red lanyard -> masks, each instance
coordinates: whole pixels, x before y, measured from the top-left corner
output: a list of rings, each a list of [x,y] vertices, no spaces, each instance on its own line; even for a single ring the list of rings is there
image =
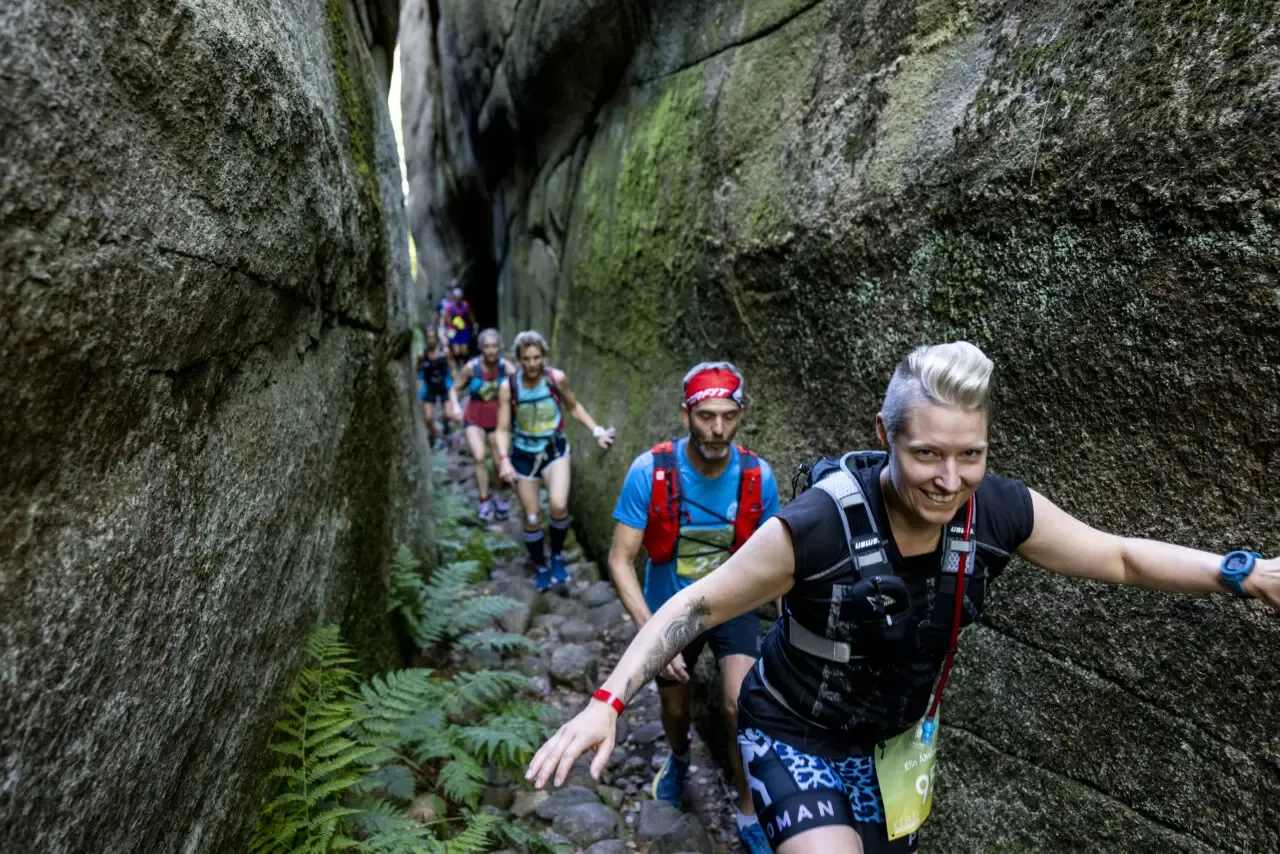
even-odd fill
[[[964,591],[969,559],[972,552],[972,537],[975,511],[973,498],[968,501],[964,540],[970,547],[960,555],[956,583],[955,605],[952,629],[948,650],[942,667],[932,703],[926,720],[931,721],[935,719],[943,692],[947,683],[957,649],[963,611]]]

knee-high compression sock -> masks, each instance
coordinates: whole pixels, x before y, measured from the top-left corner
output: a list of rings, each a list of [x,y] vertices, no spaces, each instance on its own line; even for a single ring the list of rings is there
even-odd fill
[[[535,565],[540,566],[544,565],[545,561],[544,550],[544,538],[542,528],[534,530],[524,530],[524,536],[525,544],[531,559]]]
[[[570,519],[567,517],[563,519],[551,519],[549,526],[550,528],[550,543],[551,553],[553,556],[562,554],[564,545],[570,526]]]

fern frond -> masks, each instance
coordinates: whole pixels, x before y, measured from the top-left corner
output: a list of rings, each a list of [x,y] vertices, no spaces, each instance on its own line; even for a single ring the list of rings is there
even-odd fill
[[[459,728],[457,735],[458,742],[466,749],[482,761],[492,764],[522,765],[531,760],[534,747],[529,742],[509,732],[489,726],[471,726]]]
[[[498,832],[517,849],[533,854],[571,854],[574,846],[563,843],[554,843],[549,841],[540,834],[509,821],[502,821],[497,828]]]
[[[465,635],[459,639],[456,646],[465,650],[490,650],[507,655],[518,653],[536,653],[540,650],[533,642],[521,635],[491,630],[485,630]]]
[[[432,835],[429,830],[411,819],[400,810],[385,802],[376,801],[352,820],[368,835],[360,845],[360,850],[369,854],[444,854],[445,849]]]
[[[436,569],[426,586],[422,608],[412,622],[416,642],[422,647],[431,647],[449,636],[450,626],[464,587],[477,579],[481,573],[481,567],[477,561],[460,561],[446,564]]]
[[[449,854],[480,854],[488,850],[489,836],[494,833],[502,822],[498,817],[482,813],[478,813],[471,816],[465,829],[447,843]]]
[[[472,707],[495,703],[517,693],[532,690],[532,686],[529,680],[521,674],[495,671],[479,671],[472,673],[459,673],[453,681],[456,691],[455,696],[450,698],[452,712],[463,712],[468,705]]]
[[[523,604],[509,597],[501,596],[479,596],[465,602],[460,609],[456,610],[449,624],[449,629],[454,635],[484,629],[503,615]]]
[[[452,691],[451,683],[431,679],[432,671],[424,669],[410,669],[391,673],[385,677],[376,677],[361,688],[362,702],[355,708],[361,719],[354,731],[357,739],[364,743],[393,748],[412,741],[415,733],[432,728],[438,729],[444,725],[444,716],[438,709],[445,694]]]
[[[446,799],[475,807],[485,788],[485,778],[483,768],[474,758],[460,751],[455,751],[453,759],[441,766],[436,783],[436,788]]]

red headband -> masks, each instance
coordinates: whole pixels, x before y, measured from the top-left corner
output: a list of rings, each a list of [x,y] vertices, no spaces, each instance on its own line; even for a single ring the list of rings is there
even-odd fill
[[[701,401],[716,398],[729,398],[740,407],[744,404],[741,386],[741,378],[732,371],[722,368],[712,368],[697,373],[686,382],[684,388],[685,404],[691,408]]]

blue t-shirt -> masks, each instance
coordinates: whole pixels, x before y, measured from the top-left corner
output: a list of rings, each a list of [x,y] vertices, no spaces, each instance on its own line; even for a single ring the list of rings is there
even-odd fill
[[[671,562],[655,566],[650,560],[646,566],[644,593],[647,606],[654,612],[677,592],[717,568],[728,558],[733,539],[733,522],[736,517],[741,471],[740,453],[735,446],[731,451],[732,459],[724,471],[714,479],[704,478],[690,463],[686,454],[687,438],[674,443],[678,462],[682,521],[676,556]],[[654,472],[653,452],[648,451],[636,458],[631,465],[613,514],[615,521],[642,530],[646,527]],[[761,494],[763,506],[762,524],[778,512],[780,506],[776,481],[769,465],[761,458]]]

